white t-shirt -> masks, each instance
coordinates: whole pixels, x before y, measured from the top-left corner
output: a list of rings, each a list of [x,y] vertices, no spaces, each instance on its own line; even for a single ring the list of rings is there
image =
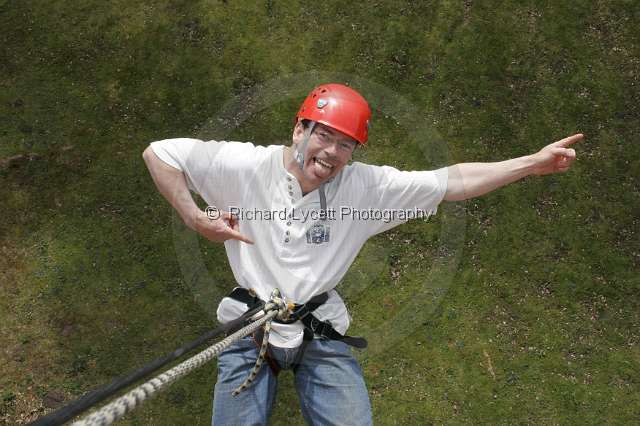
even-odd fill
[[[347,166],[325,186],[327,215],[322,221],[318,189],[303,196],[298,180],[284,168],[284,145],[255,146],[251,143],[204,141],[185,138],[154,141],[151,146],[155,154],[166,163],[184,173],[189,187],[200,195],[208,205],[239,214],[239,231],[256,243],[252,245],[229,239],[224,244],[233,274],[240,286],[254,290],[261,299],[267,300],[274,288],[278,288],[288,302],[304,303],[316,295],[329,291],[329,300],[313,312],[320,320],[329,321],[338,332],[345,334],[351,320],[343,301],[334,289],[346,273],[363,245],[369,237],[392,228],[422,213],[434,215],[447,189],[447,168],[430,171],[400,171],[392,167],[368,165],[356,162]],[[303,335],[302,323],[273,324],[269,342],[280,347],[295,347],[301,343]],[[240,316],[246,309],[245,304],[224,297],[217,310],[218,320],[223,323]]]

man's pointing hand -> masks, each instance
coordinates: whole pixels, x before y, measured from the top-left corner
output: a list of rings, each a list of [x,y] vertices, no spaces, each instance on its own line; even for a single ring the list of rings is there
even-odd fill
[[[532,156],[535,161],[533,174],[538,175],[544,175],[559,172],[566,172],[576,158],[576,154],[575,150],[571,148],[566,148],[570,145],[582,140],[584,136],[581,134],[575,134],[546,146],[537,153]]]
[[[206,212],[198,211],[195,221],[195,230],[210,241],[219,242],[223,242],[230,239],[238,240],[250,244],[255,244],[251,240],[239,232],[239,223],[237,217],[225,211],[220,210],[214,207],[208,207]]]

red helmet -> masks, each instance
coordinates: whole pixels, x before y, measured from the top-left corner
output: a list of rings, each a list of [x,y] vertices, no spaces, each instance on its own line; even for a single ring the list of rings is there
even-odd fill
[[[358,143],[363,145],[367,142],[369,122],[371,117],[371,111],[367,102],[358,92],[341,84],[323,84],[312,90],[301,106],[296,116],[296,122],[302,119],[306,119],[321,123],[337,130],[355,139]]]

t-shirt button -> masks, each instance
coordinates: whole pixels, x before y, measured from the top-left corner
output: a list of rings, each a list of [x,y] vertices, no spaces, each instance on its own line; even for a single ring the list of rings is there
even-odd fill
[[[288,182],[292,181],[292,178],[288,176],[287,179],[287,181],[290,181]]]
[[[292,185],[288,185],[288,189],[291,190],[293,189]]]
[[[290,235],[290,231],[288,230],[284,233],[288,236]]]
[[[289,238],[285,238],[284,242],[285,240],[285,243],[287,243],[291,240]]]
[[[293,192],[291,190],[289,193],[290,196],[293,196]]]
[[[291,226],[291,222],[289,220],[286,224],[287,226]]]

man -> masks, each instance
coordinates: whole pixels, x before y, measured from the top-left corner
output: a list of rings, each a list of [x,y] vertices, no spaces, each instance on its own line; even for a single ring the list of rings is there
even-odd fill
[[[354,150],[367,142],[371,112],[365,99],[351,88],[338,84],[326,84],[313,89],[297,113],[291,147],[275,146],[264,147],[234,142],[204,142],[192,139],[171,139],[152,143],[142,155],[159,190],[181,216],[185,224],[211,241],[224,242],[231,267],[240,288],[253,290],[259,299],[266,300],[276,287],[289,302],[304,304],[323,295],[323,302],[313,310],[312,317],[324,325],[321,331],[299,321],[288,324],[274,323],[269,339],[271,368],[262,368],[252,386],[234,397],[231,392],[242,384],[256,360],[258,353],[255,339],[250,337],[237,342],[219,356],[212,423],[218,425],[266,424],[275,398],[277,368],[293,368],[303,415],[309,424],[371,425],[370,403],[360,369],[347,344],[358,346],[359,339],[345,336],[350,319],[343,301],[334,290],[369,237],[405,222],[409,217],[434,215],[441,200],[456,201],[479,196],[526,176],[568,171],[576,156],[575,151],[567,146],[583,138],[578,134],[549,145],[532,155],[495,163],[465,163],[433,171],[413,172],[356,163],[349,165]],[[235,295],[223,299],[218,309],[218,319],[224,323],[247,311],[247,290],[241,290],[244,299]],[[189,188],[199,193],[210,206],[205,213],[193,201]],[[390,210],[390,215],[375,214]]]

